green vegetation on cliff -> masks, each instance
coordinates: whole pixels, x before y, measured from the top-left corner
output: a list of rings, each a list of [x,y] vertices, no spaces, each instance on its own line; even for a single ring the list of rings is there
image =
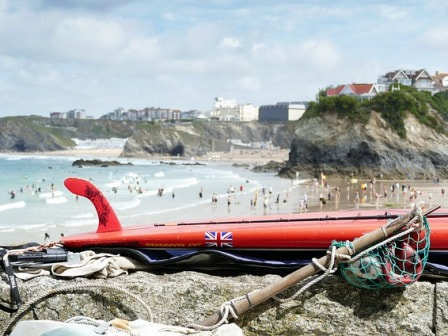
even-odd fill
[[[448,92],[441,92],[432,96],[429,92],[418,91],[414,88],[406,86],[400,86],[400,91],[390,91],[379,95],[368,101],[360,102],[355,97],[349,96],[343,96],[327,97],[320,94],[319,102],[310,104],[303,117],[304,119],[322,116],[328,113],[337,113],[339,117],[346,117],[354,122],[367,123],[370,117],[371,111],[375,111],[379,112],[390,128],[402,138],[406,138],[406,130],[404,126],[404,120],[408,112],[412,114],[423,124],[441,133],[446,133],[438,120],[437,116],[432,113],[429,107],[438,112],[439,116],[447,120],[448,118]]]

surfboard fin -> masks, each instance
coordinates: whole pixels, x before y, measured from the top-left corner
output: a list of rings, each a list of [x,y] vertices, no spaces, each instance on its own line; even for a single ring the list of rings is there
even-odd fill
[[[99,221],[96,233],[100,233],[117,231],[121,231],[122,227],[118,218],[106,197],[102,193],[99,189],[90,182],[86,180],[77,178],[66,178],[64,184],[68,190],[77,195],[85,197],[92,202],[96,210]]]

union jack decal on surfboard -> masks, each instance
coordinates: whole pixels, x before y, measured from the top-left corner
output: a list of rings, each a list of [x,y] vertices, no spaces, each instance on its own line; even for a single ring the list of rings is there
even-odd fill
[[[205,232],[205,246],[208,247],[233,247],[233,236],[232,232],[222,232],[208,231],[210,232]]]

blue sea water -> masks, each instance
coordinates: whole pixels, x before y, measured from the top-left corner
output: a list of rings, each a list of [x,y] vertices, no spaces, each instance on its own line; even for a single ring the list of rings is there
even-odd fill
[[[302,192],[300,180],[293,181],[282,179],[270,173],[254,173],[247,169],[233,167],[229,164],[204,162],[200,165],[194,165],[189,161],[165,162],[150,160],[131,160],[132,165],[101,167],[73,167],[72,163],[77,157],[1,155],[0,160],[0,245],[16,244],[32,241],[43,242],[45,233],[49,233],[52,240],[58,240],[60,234],[71,234],[96,230],[98,221],[95,210],[90,202],[82,196],[78,199],[65,188],[63,182],[66,177],[75,177],[87,179],[97,186],[109,200],[116,212],[123,226],[128,226],[175,221],[199,220],[246,215],[254,215],[299,212],[298,200]],[[266,210],[263,206],[262,192],[264,188],[271,204]],[[236,191],[230,194],[231,206],[227,205],[228,191],[231,187]],[[258,196],[258,207],[251,207],[249,202]],[[211,199],[213,192],[218,198],[218,203],[212,203]],[[280,203],[273,207],[277,195],[281,199]],[[163,187],[163,195],[159,196],[157,191]],[[11,191],[15,192],[15,197],[11,199]],[[203,198],[198,196],[202,188]],[[119,160],[123,162],[128,162],[127,158]]]

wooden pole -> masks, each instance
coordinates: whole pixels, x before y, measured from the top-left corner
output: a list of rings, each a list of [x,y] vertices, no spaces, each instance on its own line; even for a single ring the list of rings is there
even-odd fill
[[[311,263],[303,267],[284,277],[277,282],[255,291],[235,299],[231,301],[233,307],[236,314],[239,315],[285,290],[299,282],[311,276],[320,271],[320,270],[315,264]],[[416,211],[414,210],[406,214],[383,226],[356,239],[352,242],[354,249],[357,253],[389,237],[401,229],[412,220],[416,217]],[[213,326],[221,320],[221,315],[218,313],[215,314],[198,323],[203,326]],[[326,255],[318,259],[318,263],[325,267],[329,267],[331,255]],[[335,253],[340,254],[350,255],[349,251],[345,246],[337,249]],[[424,212],[425,216],[441,207],[439,206]]]

